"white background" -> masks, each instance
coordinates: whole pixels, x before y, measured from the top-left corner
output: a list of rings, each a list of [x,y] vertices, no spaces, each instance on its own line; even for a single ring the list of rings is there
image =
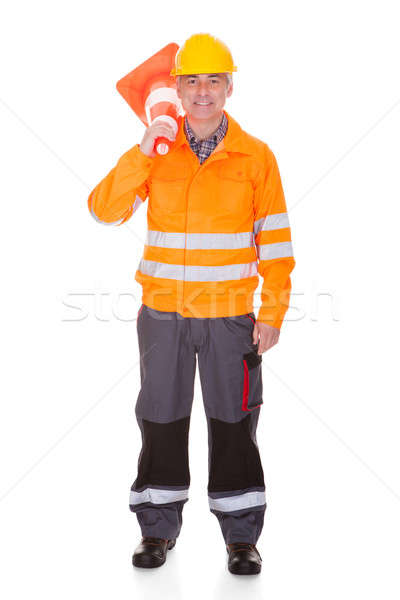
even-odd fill
[[[0,425],[1,481],[1,595],[8,600],[30,596],[42,598],[162,598],[179,600],[191,597],[274,599],[399,598],[400,503],[399,438],[399,320],[398,235],[400,111],[398,9],[396,1],[210,2],[52,2],[5,2],[0,25],[1,228],[2,412]],[[131,554],[140,540],[139,525],[128,507],[129,489],[135,477],[141,439],[133,411],[140,385],[135,313],[141,304],[141,288],[134,280],[146,230],[145,205],[122,227],[104,227],[94,221],[87,210],[87,195],[126,150],[142,139],[144,127],[114,88],[117,80],[169,42],[183,43],[192,33],[211,32],[230,46],[237,67],[233,95],[224,106],[245,130],[268,143],[278,160],[290,214],[295,258],[292,301],[277,345],[263,356],[264,401],[257,435],[266,478],[268,509],[258,547],[264,560],[261,576],[237,578],[226,570],[227,555],[216,517],[209,512],[207,498],[207,433],[198,375],[190,431],[191,486],[181,534],[164,567],[148,571],[131,568]]]

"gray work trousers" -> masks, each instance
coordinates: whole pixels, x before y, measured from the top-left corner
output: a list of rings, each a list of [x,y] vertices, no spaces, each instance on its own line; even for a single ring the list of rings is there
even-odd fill
[[[136,515],[143,535],[176,540],[181,530],[183,505],[187,502],[190,479],[188,452],[189,425],[192,406],[197,354],[203,400],[208,430],[208,493],[209,509],[218,519],[225,543],[241,542],[256,543],[263,527],[266,504],[264,477],[256,436],[256,430],[262,401],[262,358],[252,340],[255,318],[254,313],[228,317],[208,318],[188,318],[174,312],[159,311],[142,304],[138,314],[137,327],[140,356],[141,387],[136,403],[135,412],[142,438],[142,444],[137,467],[137,476],[131,487],[129,507]]]

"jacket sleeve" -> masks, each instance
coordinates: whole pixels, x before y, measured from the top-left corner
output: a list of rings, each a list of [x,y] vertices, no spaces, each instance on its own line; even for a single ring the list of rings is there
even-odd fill
[[[88,208],[92,215],[98,222],[108,225],[120,225],[129,219],[147,197],[149,192],[147,180],[153,164],[154,158],[148,157],[141,150],[137,143],[134,147],[121,156],[114,168],[104,177],[92,191],[88,198]]]
[[[286,204],[277,161],[272,151],[265,144],[265,156],[264,167],[261,171],[255,188],[254,199],[254,237],[258,258],[258,271],[263,279],[261,294],[261,305],[257,319],[270,325],[280,329],[286,312],[288,308],[291,289],[290,274],[295,265],[291,240],[291,234]]]

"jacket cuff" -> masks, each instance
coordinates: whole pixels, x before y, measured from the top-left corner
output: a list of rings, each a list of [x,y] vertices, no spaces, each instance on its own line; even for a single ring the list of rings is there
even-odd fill
[[[280,329],[283,323],[284,315],[281,315],[272,313],[270,309],[261,307],[256,320],[267,324],[278,329]]]
[[[141,168],[146,171],[148,171],[152,168],[154,161],[154,157],[150,157],[146,155],[142,152],[140,148],[140,144],[136,144],[136,145],[132,147],[129,151],[127,151],[126,155],[130,162],[135,165],[135,167]]]
[[[281,328],[285,315],[289,307],[290,295],[290,290],[283,290],[276,295],[271,293],[262,303],[258,313],[257,320],[268,324],[278,329]]]

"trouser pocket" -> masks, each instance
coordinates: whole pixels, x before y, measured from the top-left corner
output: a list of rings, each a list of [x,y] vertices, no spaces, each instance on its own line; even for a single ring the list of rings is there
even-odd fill
[[[254,345],[255,349],[250,352],[243,355],[242,363],[243,371],[242,409],[245,411],[249,411],[254,409],[263,404],[262,393],[262,355],[257,354],[257,345]]]

